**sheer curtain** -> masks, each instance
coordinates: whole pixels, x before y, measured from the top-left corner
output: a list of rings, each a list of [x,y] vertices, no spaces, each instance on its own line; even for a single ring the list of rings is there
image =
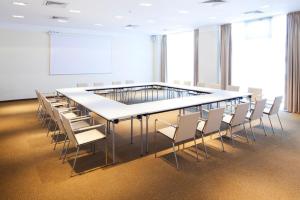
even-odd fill
[[[167,55],[167,78],[168,82],[172,83],[176,80],[182,81],[180,82],[186,81],[190,81],[193,85],[194,79],[194,31],[189,31],[191,32],[186,32],[170,34],[167,35],[167,44],[168,48]]]
[[[232,85],[237,85],[241,87],[241,90],[246,91],[248,87],[255,87],[262,88],[264,98],[273,99],[275,96],[284,95],[285,76],[285,55],[286,33],[286,15],[282,16],[278,16],[258,20],[232,24]]]

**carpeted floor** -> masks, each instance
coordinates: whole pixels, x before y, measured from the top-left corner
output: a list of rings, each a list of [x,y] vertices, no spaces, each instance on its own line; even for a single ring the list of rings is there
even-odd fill
[[[153,140],[153,134],[150,134],[150,154],[140,158],[139,133],[139,123],[135,121],[134,144],[130,145],[130,131],[129,122],[122,122],[116,126],[117,156],[118,161],[117,165],[104,166],[103,142],[98,144],[96,155],[88,153],[89,148],[82,150],[76,171],[79,175],[70,178],[72,160],[71,156],[65,164],[58,159],[62,144],[54,152],[50,137],[46,136],[46,129],[42,127],[36,117],[37,101],[29,100],[4,103],[0,103],[0,199],[137,199],[226,199],[230,200],[253,199],[300,199],[300,137],[299,133],[300,125],[300,115],[284,113],[280,113],[285,130],[284,137],[280,136],[279,123],[274,121],[276,135],[272,135],[267,118],[264,119],[269,136],[265,137],[260,127],[255,128],[257,139],[256,144],[248,144],[244,138],[237,138],[234,147],[229,139],[225,139],[225,152],[220,152],[220,141],[207,138],[209,158],[205,159],[202,149],[199,163],[195,158],[195,149],[191,147],[178,153],[179,158],[180,170],[176,169],[174,158],[169,152],[171,145],[164,137],[159,137],[159,158],[154,159]],[[150,117],[150,129],[153,133],[154,118],[162,118],[175,122],[177,112],[170,112]]]

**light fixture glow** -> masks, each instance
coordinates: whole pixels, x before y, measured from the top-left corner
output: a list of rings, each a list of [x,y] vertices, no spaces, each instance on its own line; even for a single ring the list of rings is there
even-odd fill
[[[29,4],[22,2],[13,2],[13,5],[21,6],[25,6]]]
[[[120,15],[115,16],[116,19],[123,19],[124,17]]]
[[[71,13],[81,13],[81,11],[79,10],[72,9],[68,11]]]
[[[140,6],[149,7],[153,5],[150,3],[141,3],[139,4]]]
[[[58,19],[57,21],[61,23],[67,23],[69,21],[62,19]]]
[[[21,15],[12,15],[13,18],[17,18],[22,19],[25,17]]]
[[[178,13],[183,14],[188,14],[190,12],[186,10],[179,10]]]

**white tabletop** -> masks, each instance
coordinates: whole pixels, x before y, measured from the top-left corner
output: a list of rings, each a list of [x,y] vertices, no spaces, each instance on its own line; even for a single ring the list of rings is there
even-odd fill
[[[111,85],[92,87],[73,88],[69,88],[57,89],[57,92],[61,94],[101,116],[109,121],[126,119],[140,115],[146,115],[184,108],[200,105],[217,102],[223,101],[236,98],[247,97],[252,94],[246,93],[236,92],[214,89],[190,86],[185,86],[174,84],[163,83],[157,82],[152,82],[148,83],[125,84],[119,85]],[[136,87],[153,86],[151,85],[160,86],[197,91],[206,93],[210,94],[197,95],[156,101],[147,102],[129,105],[124,104],[104,97],[87,90],[97,90],[114,89],[132,87]]]

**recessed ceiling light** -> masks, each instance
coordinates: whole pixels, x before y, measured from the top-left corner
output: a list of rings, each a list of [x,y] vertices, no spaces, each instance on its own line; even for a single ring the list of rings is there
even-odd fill
[[[13,2],[13,5],[21,6],[25,6],[29,4],[22,2]]]
[[[125,16],[118,15],[114,17],[117,19],[123,19],[124,17]]]
[[[98,23],[96,24],[93,25],[100,27],[103,27],[103,24]]]
[[[82,11],[78,10],[72,9],[68,11],[71,13],[80,13]]]
[[[271,6],[269,5],[264,5],[259,8],[265,9],[263,8],[269,8]]]
[[[62,19],[58,19],[57,21],[61,23],[67,23],[69,21]]]
[[[151,7],[153,5],[150,3],[141,3],[138,5],[145,7]]]
[[[186,10],[179,10],[178,13],[183,14],[188,14],[190,12]]]
[[[214,20],[212,19],[216,19],[216,17],[212,16],[207,19],[209,19]]]
[[[151,19],[147,20],[148,23],[155,23],[155,21]]]
[[[12,15],[13,18],[17,18],[21,19],[25,17],[21,15]]]

